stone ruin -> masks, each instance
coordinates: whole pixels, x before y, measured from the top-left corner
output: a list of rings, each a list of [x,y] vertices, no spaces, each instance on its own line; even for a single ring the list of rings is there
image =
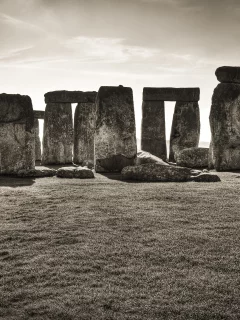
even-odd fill
[[[77,109],[79,109],[82,103],[89,104],[91,109],[96,96],[96,92],[68,91],[53,91],[45,94],[46,107],[44,121],[43,147],[42,164],[65,164],[72,163],[73,133],[73,124],[71,103],[78,103]],[[79,149],[81,145],[78,140],[79,139],[78,120],[75,123],[76,128],[75,133],[76,131],[74,142],[75,143],[74,150],[74,158],[78,164],[83,160],[79,155]],[[87,147],[83,146],[81,150]],[[82,143],[86,143],[84,139]]]
[[[200,98],[200,88],[149,88],[145,87],[143,91],[142,118],[141,149],[146,151],[164,160],[167,158],[167,153],[165,127],[165,118],[164,101],[176,101],[175,109],[173,119],[170,140],[170,150],[169,161],[176,162],[175,155],[182,150],[186,148],[198,147],[200,135],[200,118],[198,102]]]
[[[214,90],[212,98],[212,104],[209,118],[212,137],[209,152],[209,167],[214,168],[218,171],[239,170],[240,168],[240,67],[229,67],[225,66],[217,69],[215,74],[219,82],[220,82]]]
[[[42,111],[33,110],[34,116],[34,126],[35,144],[35,161],[41,161],[41,143],[39,133],[39,119],[44,119],[44,115],[45,113],[46,112]]]
[[[134,112],[133,95],[132,89],[128,87],[118,86],[119,87],[109,86],[103,86],[99,89],[96,101],[96,123],[94,143],[95,145],[95,168],[96,172],[120,172],[124,167],[135,164],[136,156],[137,152],[135,118]]]
[[[25,169],[29,170],[34,169],[35,164],[34,157],[35,159],[34,126],[34,116],[31,98],[29,96],[16,94],[0,94],[0,174],[15,174],[20,170]]]

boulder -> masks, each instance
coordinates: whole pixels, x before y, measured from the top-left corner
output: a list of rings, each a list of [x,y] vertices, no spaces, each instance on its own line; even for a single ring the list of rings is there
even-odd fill
[[[41,160],[41,143],[39,135],[39,120],[35,118],[34,121],[34,127],[35,143],[35,161],[37,161]]]
[[[152,87],[146,87],[144,88],[143,89],[143,101],[171,101],[192,102],[198,102],[200,98],[200,89],[198,88],[182,88],[162,87],[158,88]]]
[[[48,103],[46,107],[45,114],[44,122],[43,145],[42,164],[65,164],[72,163],[73,130],[72,108],[70,103]]]
[[[52,103],[56,102],[67,103],[86,103],[90,102],[94,103],[96,98],[97,92],[94,91],[90,92],[77,91],[73,91],[59,90],[61,91],[57,91],[49,92],[44,95],[45,97],[45,103]]]
[[[137,154],[136,166],[137,165],[139,165],[149,163],[159,163],[163,165],[168,165],[168,163],[164,162],[162,159],[155,156],[148,152],[143,151],[139,151]]]
[[[33,169],[35,164],[34,160],[35,156],[34,129],[34,118],[31,98],[28,96],[24,96],[17,94],[0,94],[0,174],[15,174],[20,170],[26,170]]]
[[[236,83],[240,84],[240,67],[223,66],[218,68],[217,67],[215,74],[219,82],[226,83]]]
[[[200,136],[200,118],[199,107],[198,102],[181,102],[177,101],[175,107],[172,124],[170,139],[170,148],[169,161],[173,162],[176,161],[175,155],[182,150],[187,148],[198,147],[199,140]]]
[[[220,182],[221,180],[219,176],[215,174],[205,173],[201,173],[200,175],[194,176],[191,177],[191,180],[195,182]]]
[[[96,172],[120,172],[126,166],[135,164],[137,150],[136,141],[136,135],[135,120],[132,88],[120,86],[116,87],[108,87],[104,86],[99,89],[96,101],[96,116],[95,145],[95,168]]]
[[[240,170],[240,84],[220,83],[215,89],[213,94],[210,115],[210,126],[212,135],[210,153],[209,166],[213,165],[217,171]]]
[[[75,109],[74,124],[74,144],[73,163],[79,164],[83,166],[87,166],[90,168],[94,168],[94,139],[95,125],[96,111],[96,107],[95,103],[90,102],[86,103],[79,103]]]
[[[57,177],[62,178],[74,178],[83,179],[94,178],[94,174],[93,171],[86,167],[82,167],[78,166],[80,167],[67,167],[59,168],[57,171]]]
[[[44,119],[45,111],[37,110],[33,110],[34,114],[34,118],[37,119]]]
[[[165,160],[166,160],[167,156],[166,138],[165,129],[165,118],[164,101],[143,101],[142,108],[142,116],[141,139],[141,149],[150,153]]]
[[[184,182],[190,180],[191,176],[191,170],[188,168],[181,168],[183,167],[165,165],[158,163],[148,163],[143,165],[133,166],[129,166],[124,168],[121,173],[123,180],[136,180],[140,181],[159,182]]]
[[[35,169],[27,170],[22,170],[18,171],[17,176],[23,178],[31,177],[36,178],[47,177],[51,177],[56,175],[57,170],[48,168],[46,167],[40,166],[36,166]]]
[[[176,162],[178,166],[194,168],[201,168],[208,167],[208,160],[209,148],[204,148],[196,147],[194,148],[187,148],[182,150],[178,153],[176,154],[175,159],[176,157]]]

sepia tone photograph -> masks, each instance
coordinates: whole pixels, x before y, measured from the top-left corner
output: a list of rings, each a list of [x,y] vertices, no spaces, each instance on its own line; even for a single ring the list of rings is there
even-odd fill
[[[0,320],[240,320],[240,46],[240,0],[0,0]]]

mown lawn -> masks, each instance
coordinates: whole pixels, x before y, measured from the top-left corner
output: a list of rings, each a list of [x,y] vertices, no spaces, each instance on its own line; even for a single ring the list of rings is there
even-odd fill
[[[174,320],[187,319],[240,319],[240,184],[239,173],[220,173],[222,183],[127,183],[99,175],[93,180],[71,180],[55,178],[26,179],[0,178],[0,319],[87,319],[138,319],[170,319]]]

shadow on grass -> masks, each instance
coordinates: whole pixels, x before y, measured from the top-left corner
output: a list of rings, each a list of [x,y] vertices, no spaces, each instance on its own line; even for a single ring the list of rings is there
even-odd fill
[[[11,188],[21,187],[30,186],[34,184],[35,182],[35,180],[31,178],[21,178],[5,176],[1,176],[0,179],[0,187],[13,187]]]

